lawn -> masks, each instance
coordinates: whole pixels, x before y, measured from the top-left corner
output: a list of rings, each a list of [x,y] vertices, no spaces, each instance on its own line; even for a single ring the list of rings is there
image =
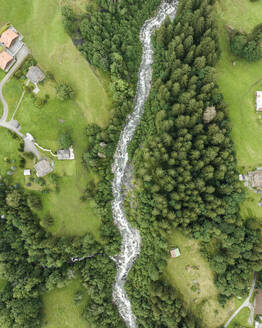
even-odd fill
[[[249,308],[245,307],[240,312],[232,321],[228,327],[229,328],[233,328],[237,327],[246,328],[253,327],[253,326],[248,324],[248,320],[250,315],[250,311]]]
[[[262,151],[261,147],[262,141],[262,116],[255,111],[255,91],[262,89],[262,60],[254,63],[249,63],[241,59],[236,57],[230,53],[228,35],[225,26],[229,25],[234,28],[250,32],[255,25],[262,22],[262,4],[259,2],[251,2],[248,0],[223,0],[216,3],[216,10],[219,29],[220,45],[222,52],[221,57],[217,66],[217,82],[228,106],[228,111],[232,126],[232,137],[235,145],[236,155],[240,173],[245,173],[249,170],[262,165]],[[242,205],[241,214],[254,213],[262,222],[262,209],[257,207],[256,195],[252,195],[247,191],[248,198]],[[236,62],[234,67],[232,62]]]
[[[102,125],[108,124],[110,100],[106,93],[104,79],[89,65],[81,54],[75,47],[69,37],[64,31],[61,20],[61,12],[58,0],[48,0],[44,1],[38,0],[27,0],[23,1],[17,0],[12,1],[12,7],[11,9],[9,3],[4,0],[0,0],[1,10],[1,19],[3,22],[11,22],[25,36],[24,40],[41,67],[45,70],[52,72],[54,74],[57,81],[67,81],[73,88],[76,92],[76,102],[86,119]]]
[[[88,323],[81,317],[81,313],[88,298],[86,290],[81,286],[80,282],[77,278],[67,286],[63,288],[54,290],[48,293],[47,292],[43,298],[44,307],[43,310],[43,328],[88,328]],[[80,290],[83,291],[83,299],[77,306],[74,302],[74,297],[75,293]]]
[[[79,201],[83,192],[90,180],[98,181],[97,177],[91,172],[85,169],[81,162],[82,155],[86,148],[85,128],[88,122],[93,122],[105,127],[108,123],[110,116],[111,100],[108,94],[108,80],[92,67],[88,63],[73,44],[70,38],[63,30],[60,6],[61,0],[13,0],[11,5],[5,0],[0,0],[1,10],[0,25],[10,21],[24,36],[24,40],[38,64],[45,73],[48,71],[53,73],[55,81],[46,80],[41,84],[39,96],[44,97],[47,93],[51,98],[43,108],[35,108],[31,96],[26,94],[15,117],[21,125],[23,133],[30,132],[41,146],[57,151],[60,147],[58,137],[61,132],[69,131],[72,136],[76,161],[55,161],[55,172],[58,177],[58,192],[54,191],[54,187],[46,177],[47,187],[52,191],[47,194],[41,194],[43,205],[43,209],[39,214],[40,219],[47,215],[53,216],[55,220],[54,225],[47,229],[56,235],[81,235],[91,230],[99,239],[99,231],[100,219],[92,200],[84,202]],[[76,280],[63,289],[56,289],[44,295],[43,327],[48,328],[87,328],[89,324],[81,318],[83,304],[76,306],[73,302],[73,296],[76,290],[84,290],[79,281]],[[12,166],[18,166],[11,178],[13,183],[19,183],[25,187],[25,182],[30,181],[23,176],[23,169],[18,167],[19,154],[18,150],[19,142],[11,137],[6,129],[1,128],[0,133],[0,173],[3,177]],[[13,78],[5,86],[3,91],[10,108],[9,118],[10,119],[22,93],[22,82]],[[75,92],[75,99],[66,102],[62,102],[55,98],[56,92],[55,88],[58,82],[65,82],[71,85]],[[78,0],[74,3],[80,11],[84,9],[84,0]],[[29,190],[42,190],[40,186],[33,182]],[[25,168],[33,168],[33,160],[27,160]],[[0,71],[0,79],[5,75]],[[0,116],[3,110],[0,103]],[[4,283],[0,281],[0,288]]]
[[[1,8],[1,23],[10,22],[24,35],[24,40],[43,71],[51,71],[54,75],[56,81],[46,80],[40,84],[40,92],[38,96],[43,97],[48,94],[51,98],[43,108],[36,108],[30,96],[26,94],[15,117],[22,127],[22,133],[30,132],[41,146],[51,149],[55,152],[59,149],[58,139],[60,132],[71,131],[76,159],[74,162],[55,162],[55,172],[59,177],[59,193],[53,192],[42,195],[44,208],[39,217],[49,214],[55,218],[55,225],[49,230],[58,235],[79,235],[91,230],[98,236],[98,231],[100,219],[96,212],[93,201],[80,202],[80,198],[89,181],[96,178],[92,173],[83,168],[81,161],[82,155],[86,148],[85,128],[88,122],[95,122],[102,126],[107,125],[110,114],[111,101],[107,94],[107,80],[90,66],[73,44],[69,36],[65,33],[62,25],[59,1],[35,1],[27,0],[23,2],[16,0],[12,2],[12,8],[7,5],[6,1],[0,0]],[[17,162],[18,158],[17,148],[19,143],[7,135],[7,131],[0,129],[0,142],[1,148],[0,171],[3,176],[13,163],[5,162],[7,158]],[[22,92],[23,82],[12,78],[4,87],[3,93],[9,105],[9,118],[11,118]],[[65,81],[72,86],[76,94],[75,100],[63,102],[56,99],[56,85],[61,81]],[[25,186],[25,181],[21,169],[18,169],[13,178],[14,183],[18,182]],[[73,2],[76,8],[84,9],[84,0]],[[29,189],[40,190],[39,186],[33,186]]]
[[[181,256],[175,259],[169,258],[166,274],[167,280],[183,295],[185,303],[188,309],[192,310],[195,315],[200,317],[207,328],[213,328],[220,327],[225,322],[226,322],[235,309],[235,303],[234,299],[228,302],[226,306],[223,309],[218,303],[217,298],[218,292],[213,282],[213,274],[209,266],[209,263],[201,256],[198,243],[194,240],[187,237],[182,233],[177,230],[171,234],[169,241],[170,247],[179,247],[181,254]]]

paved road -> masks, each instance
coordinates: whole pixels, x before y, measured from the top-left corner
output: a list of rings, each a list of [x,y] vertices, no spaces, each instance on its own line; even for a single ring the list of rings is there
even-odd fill
[[[8,129],[14,132],[15,133],[24,140],[24,151],[27,152],[32,152],[37,158],[39,161],[41,158],[41,156],[35,145],[33,141],[27,139],[25,135],[22,134],[16,126],[16,121],[10,120],[12,121],[6,122],[0,120],[0,127],[3,127]]]
[[[3,96],[2,90],[4,85],[10,78],[18,68],[27,56],[29,53],[29,52],[28,48],[24,45],[20,50],[17,55],[17,61],[1,81],[0,84],[0,99],[3,104],[3,114],[1,120],[0,118],[0,122],[2,121],[6,121],[8,116],[8,105],[6,101]]]
[[[253,311],[253,306],[250,302],[250,299],[254,291],[256,283],[256,273],[254,273],[253,278],[252,285],[250,289],[249,294],[245,301],[242,304],[234,313],[226,323],[224,326],[224,328],[226,328],[231,322],[238,314],[244,307],[248,307],[250,310],[252,315]],[[252,316],[252,320],[253,322],[253,318]],[[250,317],[249,320],[250,322]],[[251,323],[252,325],[252,322]]]
[[[28,139],[28,138],[19,131],[19,127],[18,122],[13,120],[13,119],[7,122],[8,112],[8,105],[5,99],[4,99],[2,91],[5,84],[19,67],[21,64],[25,59],[29,53],[29,52],[28,48],[24,45],[17,54],[17,61],[1,81],[0,84],[0,100],[3,104],[3,114],[1,118],[0,119],[0,127],[3,127],[8,129],[14,132],[15,133],[24,140],[24,151],[27,152],[32,152],[40,161],[41,157],[40,154],[35,146],[33,141],[29,140]]]

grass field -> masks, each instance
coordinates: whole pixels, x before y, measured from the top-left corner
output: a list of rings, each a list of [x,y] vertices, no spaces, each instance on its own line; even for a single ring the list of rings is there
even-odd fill
[[[10,21],[24,36],[24,41],[44,72],[52,72],[55,78],[56,83],[65,82],[71,85],[75,92],[75,99],[67,102],[61,102],[55,98],[55,82],[46,80],[41,86],[39,96],[49,95],[50,99],[44,107],[39,109],[34,106],[30,96],[26,95],[15,117],[21,125],[23,133],[30,132],[41,146],[55,151],[59,149],[58,137],[61,132],[69,130],[72,136],[76,161],[55,162],[55,172],[58,177],[59,192],[52,191],[48,194],[41,194],[43,202],[43,210],[39,214],[40,218],[48,214],[54,217],[55,223],[49,230],[56,235],[80,235],[92,230],[98,239],[100,220],[92,201],[80,202],[80,198],[86,186],[91,179],[97,181],[97,177],[83,168],[81,161],[82,155],[86,148],[85,128],[88,122],[93,122],[103,126],[107,126],[110,116],[111,99],[108,95],[108,82],[106,78],[90,66],[73,44],[69,36],[65,33],[62,25],[60,5],[61,1],[57,0],[13,0],[11,5],[5,0],[0,0],[1,11],[0,24]],[[72,302],[75,291],[84,289],[76,279],[63,289],[57,289],[43,296],[44,305],[43,314],[43,328],[86,328],[90,325],[81,318],[83,303],[77,306]],[[0,175],[4,176],[11,166],[18,166],[18,150],[19,142],[11,137],[5,129],[0,129]],[[22,83],[14,78],[5,85],[3,92],[10,107],[9,119],[11,117],[22,92]],[[22,169],[18,168],[11,178],[13,183],[19,183],[25,187],[25,180]],[[81,12],[85,6],[85,0],[70,1],[76,11]],[[28,160],[25,167],[32,168],[34,162]],[[40,190],[39,186],[33,183],[29,189]],[[2,113],[2,107],[0,103],[0,116]],[[4,74],[0,71],[0,79]],[[0,281],[0,289],[4,282]]]
[[[198,243],[194,240],[188,238],[179,231],[176,231],[171,234],[169,242],[171,247],[174,246],[179,247],[181,254],[180,258],[173,259],[169,259],[166,273],[166,277],[169,282],[183,295],[186,306],[197,316],[201,318],[207,328],[214,328],[219,327],[228,319],[235,309],[235,302],[232,298],[223,309],[219,304],[217,300],[218,292],[213,282],[213,274],[207,261],[201,256]]]
[[[95,122],[102,126],[107,125],[110,114],[111,101],[107,94],[107,84],[106,79],[93,69],[81,55],[65,32],[62,25],[59,1],[38,1],[27,0],[22,3],[18,0],[12,1],[12,9],[4,0],[0,0],[1,10],[0,23],[11,22],[24,36],[24,40],[27,45],[43,70],[53,72],[56,82],[45,80],[44,84],[41,83],[39,96],[43,98],[46,93],[51,97],[48,103],[41,109],[35,107],[30,96],[26,94],[15,117],[21,125],[23,133],[30,132],[41,146],[54,150],[59,149],[58,138],[59,134],[64,131],[70,131],[73,140],[76,159],[73,163],[65,162],[61,163],[56,162],[55,169],[56,173],[59,177],[59,193],[52,192],[47,195],[42,195],[44,208],[40,216],[49,214],[55,217],[55,224],[50,230],[57,235],[70,235],[81,234],[91,230],[97,235],[100,222],[92,201],[81,203],[80,198],[86,186],[91,179],[96,179],[91,172],[84,169],[81,162],[82,155],[86,148],[86,142],[84,130],[88,122]],[[6,158],[17,161],[18,157],[17,149],[18,142],[7,135],[7,131],[0,129],[0,144],[1,148],[0,167],[1,176],[5,174],[10,168],[10,163],[6,162]],[[22,82],[13,78],[5,86],[3,92],[8,102],[10,111],[9,116],[10,119],[22,92]],[[62,102],[55,98],[55,86],[61,81],[65,81],[72,86],[76,94],[75,100]],[[13,181],[26,184],[21,169],[14,174]],[[75,8],[83,10],[85,6],[85,1],[72,2]]]
[[[76,279],[67,286],[63,288],[54,290],[46,294],[43,298],[44,307],[43,314],[43,328],[87,328],[88,324],[81,316],[82,311],[85,303],[88,298],[88,296],[85,289],[81,286],[80,281]],[[74,293],[80,290],[83,291],[83,299],[77,306],[74,302]]]
[[[250,315],[250,311],[249,308],[244,307],[240,312],[232,321],[228,327],[229,328],[233,328],[238,327],[245,328],[254,327],[248,324],[248,320]]]
[[[232,125],[232,136],[235,146],[239,170],[242,174],[250,170],[262,165],[262,151],[261,147],[262,141],[262,116],[255,111],[255,90],[262,90],[262,60],[254,63],[249,63],[232,55],[229,48],[228,34],[224,26],[229,25],[236,29],[241,29],[249,33],[258,23],[262,23],[262,6],[261,2],[251,2],[248,0],[224,0],[217,2],[216,9],[219,27],[220,46],[222,51],[221,58],[217,66],[217,80],[226,102],[228,106],[228,111]],[[248,198],[242,205],[241,214],[253,213],[262,223],[262,209],[257,207],[257,196],[247,191]],[[235,67],[231,64],[235,62]]]

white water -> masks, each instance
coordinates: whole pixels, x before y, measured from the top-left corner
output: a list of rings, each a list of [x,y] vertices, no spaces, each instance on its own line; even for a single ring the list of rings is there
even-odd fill
[[[114,221],[120,232],[122,237],[121,253],[114,259],[117,267],[117,274],[113,289],[113,300],[117,306],[120,314],[128,328],[136,328],[136,318],[132,312],[131,305],[124,288],[127,276],[131,268],[140,252],[141,242],[139,231],[131,227],[126,218],[124,211],[122,189],[126,167],[128,160],[128,146],[132,138],[139,123],[144,110],[144,106],[150,91],[152,76],[153,52],[153,47],[151,37],[155,30],[161,26],[167,16],[174,19],[176,12],[177,4],[177,0],[174,0],[169,3],[165,1],[162,2],[155,17],[146,21],[140,32],[140,39],[142,43],[143,50],[142,57],[142,61],[140,66],[136,94],[134,101],[134,110],[128,117],[127,122],[121,133],[120,137],[114,157],[114,162],[112,168],[114,174],[114,178],[112,183],[112,187],[114,199],[112,205]]]

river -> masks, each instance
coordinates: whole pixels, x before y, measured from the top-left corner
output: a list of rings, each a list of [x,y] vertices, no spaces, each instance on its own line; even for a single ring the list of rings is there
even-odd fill
[[[128,273],[135,262],[140,253],[141,245],[141,238],[138,230],[131,227],[126,217],[124,209],[124,197],[122,193],[122,189],[128,161],[128,146],[132,139],[136,129],[140,122],[144,110],[144,106],[150,92],[152,78],[153,48],[151,37],[155,30],[159,28],[165,20],[167,16],[174,18],[176,14],[177,4],[177,0],[171,1],[163,1],[159,7],[156,16],[146,21],[140,31],[140,38],[142,45],[142,59],[139,71],[137,88],[134,100],[134,108],[132,113],[128,116],[126,124],[121,133],[114,156],[114,162],[112,168],[114,176],[112,183],[113,198],[112,207],[114,222],[120,232],[122,238],[121,253],[115,257],[117,269],[117,273],[113,289],[113,300],[118,307],[119,313],[128,328],[136,328],[136,318],[132,311],[131,304],[126,294],[124,287]]]

